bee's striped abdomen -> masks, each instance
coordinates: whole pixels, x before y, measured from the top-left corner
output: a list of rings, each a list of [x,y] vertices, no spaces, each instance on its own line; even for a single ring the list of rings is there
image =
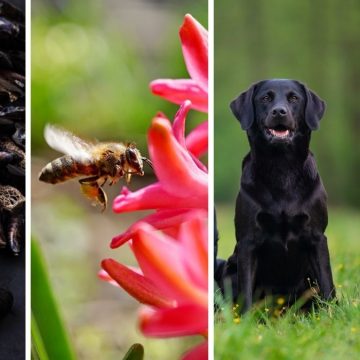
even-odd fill
[[[83,175],[89,175],[87,176],[97,175],[98,173],[97,167],[92,163],[87,164],[78,162],[74,160],[71,156],[67,155],[61,157],[54,160],[46,165],[42,170],[39,175],[39,180],[45,182],[54,184],[62,182]]]

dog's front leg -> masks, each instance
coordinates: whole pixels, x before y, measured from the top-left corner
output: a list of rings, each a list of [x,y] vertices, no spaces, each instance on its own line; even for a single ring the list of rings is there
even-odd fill
[[[242,304],[241,313],[244,313],[251,309],[253,298],[253,282],[254,276],[253,255],[251,250],[245,247],[240,247],[238,242],[236,246],[237,260],[237,286],[240,291]]]
[[[330,263],[330,259],[326,235],[321,234],[319,239],[314,245],[314,249],[310,261],[312,269],[322,297],[327,300],[334,298],[336,294],[335,291],[335,287],[333,281]]]

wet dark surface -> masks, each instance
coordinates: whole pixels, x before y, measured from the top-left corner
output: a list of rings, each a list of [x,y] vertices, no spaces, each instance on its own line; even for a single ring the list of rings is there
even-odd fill
[[[16,257],[6,250],[0,251],[0,287],[12,293],[14,301],[12,308],[5,316],[0,319],[0,359],[2,360],[25,359],[25,253],[23,252],[18,256]],[[0,307],[5,305],[0,297]]]
[[[0,149],[4,157],[13,155],[13,160],[3,161],[0,165],[0,179],[1,193],[0,222],[3,243],[0,252],[0,360],[18,360],[25,359],[25,254],[24,249],[20,250],[20,254],[15,257],[14,252],[19,244],[22,249],[24,245],[24,234],[22,230],[13,242],[14,238],[11,234],[18,233],[19,227],[11,229],[12,224],[16,223],[19,216],[23,219],[24,207],[13,212],[6,204],[11,205],[12,197],[7,195],[9,188],[11,193],[17,192],[23,198],[25,191],[25,167],[24,163],[25,125],[25,33],[24,20],[25,0],[11,0],[7,2],[0,1],[0,94]]]

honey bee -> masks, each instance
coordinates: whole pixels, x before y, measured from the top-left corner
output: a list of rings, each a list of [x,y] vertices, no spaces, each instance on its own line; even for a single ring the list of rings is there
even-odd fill
[[[128,184],[132,175],[144,176],[143,165],[145,161],[152,169],[152,162],[147,158],[142,156],[134,144],[130,143],[126,145],[121,143],[103,142],[94,143],[86,141],[76,136],[67,130],[51,125],[46,125],[44,133],[45,139],[49,146],[65,155],[54,160],[46,165],[41,171],[39,175],[39,180],[48,183],[55,184],[79,177],[86,176],[79,180],[82,192],[91,200],[93,205],[100,205],[104,211],[107,205],[107,197],[102,187],[109,179],[109,186],[115,183],[123,176]]]

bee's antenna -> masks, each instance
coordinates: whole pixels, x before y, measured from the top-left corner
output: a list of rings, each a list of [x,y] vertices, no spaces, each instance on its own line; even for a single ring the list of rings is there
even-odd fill
[[[153,169],[153,165],[150,159],[146,158],[147,157],[142,157],[142,160],[146,163]]]

